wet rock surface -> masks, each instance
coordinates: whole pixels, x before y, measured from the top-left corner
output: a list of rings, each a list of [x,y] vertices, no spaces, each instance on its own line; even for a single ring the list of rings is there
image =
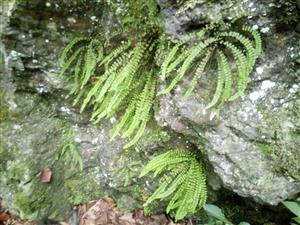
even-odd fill
[[[197,145],[208,158],[215,171],[221,179],[224,186],[242,196],[251,198],[261,203],[276,205],[283,200],[292,197],[300,191],[299,168],[300,143],[299,128],[299,82],[300,68],[297,60],[300,54],[299,34],[293,30],[282,33],[276,29],[276,18],[272,17],[272,7],[280,7],[280,4],[271,3],[267,4],[254,1],[244,1],[254,9],[250,21],[253,27],[260,30],[263,36],[264,44],[264,53],[257,63],[252,74],[250,83],[244,97],[234,102],[229,102],[221,111],[218,119],[213,111],[205,110],[205,105],[208,101],[206,93],[213,88],[209,83],[199,84],[194,93],[187,101],[181,100],[188,82],[188,77],[171,95],[160,97],[160,110],[157,116],[159,123],[185,135],[189,140]],[[170,27],[175,37],[185,32],[185,28],[178,28],[176,24]],[[174,14],[170,11],[162,12],[166,18],[165,23],[169,25],[169,20]],[[198,9],[193,9],[195,14]],[[192,22],[190,18],[186,20]]]

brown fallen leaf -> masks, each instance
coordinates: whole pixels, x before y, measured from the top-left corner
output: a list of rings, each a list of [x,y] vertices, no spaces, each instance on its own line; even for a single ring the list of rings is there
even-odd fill
[[[8,215],[8,214],[4,212],[5,213],[0,213],[0,222],[5,222],[9,220],[10,219],[10,215]]]
[[[130,212],[121,212],[117,210],[114,200],[111,198],[107,197],[96,201],[94,200],[87,203],[83,205],[79,205],[74,209],[79,220],[79,225],[193,225],[184,221],[179,223],[175,223],[169,218],[164,214],[149,216],[145,216],[143,210],[137,208]]]
[[[52,171],[47,167],[46,167],[41,171],[40,176],[39,178],[40,182],[45,183],[49,183],[51,181],[52,175]]]
[[[106,197],[102,199],[107,203],[107,207],[111,210],[115,210],[115,203],[113,199],[109,197]]]

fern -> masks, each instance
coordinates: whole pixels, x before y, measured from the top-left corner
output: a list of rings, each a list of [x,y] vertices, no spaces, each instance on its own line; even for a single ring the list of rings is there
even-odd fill
[[[77,37],[75,38],[69,42],[67,46],[64,49],[61,55],[60,60],[61,65],[65,65],[66,64],[66,60],[70,58],[71,57],[67,55],[73,50],[74,50],[74,47],[82,42],[83,42],[87,40],[85,37]]]
[[[63,145],[56,154],[55,160],[58,160],[63,158],[66,160],[70,159],[70,160],[74,162],[75,165],[79,166],[81,172],[83,169],[83,162],[80,154],[78,151],[76,142],[74,140],[73,132],[72,128],[69,128],[67,132],[67,136]]]
[[[184,101],[188,98],[194,89],[198,81],[203,73],[207,73],[206,67],[208,62],[217,59],[217,84],[215,92],[211,100],[206,107],[207,109],[217,106],[218,111],[226,101],[233,100],[239,97],[243,96],[248,83],[248,78],[254,66],[256,59],[261,53],[261,39],[259,33],[246,26],[243,26],[241,33],[233,31],[224,31],[218,32],[210,28],[206,28],[196,33],[187,35],[172,48],[162,64],[161,75],[162,81],[172,75],[172,79],[165,89],[158,92],[158,95],[169,93],[182,79],[187,72],[195,73],[184,96]],[[234,83],[238,84],[236,88],[232,88]],[[230,51],[234,58],[231,58],[229,53]],[[189,44],[192,40],[196,44]],[[234,59],[234,67],[231,62]],[[251,39],[246,36],[252,35]],[[226,48],[224,51],[218,50]],[[237,66],[237,71],[233,68]],[[194,70],[195,65],[196,69]]]
[[[71,47],[77,48],[78,39],[71,41],[72,44],[68,45],[62,56],[63,57],[62,74],[72,67],[75,63],[74,74],[69,78],[73,86],[69,95],[75,95],[74,105],[81,103],[80,112],[82,112],[88,108],[93,107],[91,119],[94,123],[98,123],[104,118],[109,118],[116,115],[120,116],[120,123],[117,123],[113,130],[112,137],[114,137],[121,131],[123,138],[130,138],[129,143],[123,147],[128,148],[136,143],[142,135],[150,118],[153,103],[153,99],[156,93],[156,72],[155,68],[149,68],[149,72],[144,72],[144,66],[153,65],[151,54],[155,50],[156,42],[152,41],[139,42],[134,44],[130,41],[125,41],[108,53],[103,53],[102,45],[99,45],[96,40],[87,41],[87,38],[80,46],[77,50]],[[97,43],[100,48],[96,49]],[[64,55],[68,54],[69,58]]]
[[[218,56],[218,73],[217,84],[215,92],[212,99],[208,104],[206,107],[206,108],[210,108],[214,106],[218,101],[222,93],[222,91],[224,87],[225,78],[223,68],[222,62],[219,55]]]
[[[161,174],[161,181],[160,185],[153,194],[149,197],[144,206],[146,206],[156,200],[167,198],[173,195],[166,209],[167,213],[174,212],[176,221],[184,218],[187,214],[196,212],[199,209],[205,204],[207,196],[204,167],[198,161],[193,153],[186,151],[177,150],[175,151],[169,151],[154,158],[143,168],[140,177],[142,177],[151,172],[153,172],[155,177]]]

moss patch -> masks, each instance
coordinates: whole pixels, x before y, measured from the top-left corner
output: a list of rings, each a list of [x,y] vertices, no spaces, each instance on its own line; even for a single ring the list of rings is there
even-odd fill
[[[288,106],[281,108],[275,112],[268,114],[264,113],[264,121],[260,124],[259,131],[262,134],[266,134],[265,140],[262,142],[258,141],[256,144],[263,152],[273,158],[274,162],[273,166],[275,171],[282,173],[289,176],[294,179],[300,180],[300,102],[299,97],[293,101],[289,102]]]

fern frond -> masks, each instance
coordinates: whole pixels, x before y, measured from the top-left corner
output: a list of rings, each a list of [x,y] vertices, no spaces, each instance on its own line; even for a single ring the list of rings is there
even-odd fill
[[[100,118],[97,117],[104,111],[105,111],[105,110],[109,105],[113,97],[113,93],[107,93],[105,97],[98,105],[98,107],[95,107],[90,120],[95,124],[99,123],[102,117]]]
[[[206,55],[201,61],[195,72],[195,74],[192,80],[189,85],[189,87],[186,92],[183,98],[183,100],[187,100],[190,95],[194,89],[196,85],[198,80],[200,80],[201,76],[202,75],[204,70],[211,55],[211,50],[209,50],[203,54],[207,54]]]
[[[120,84],[126,79],[132,79],[132,78],[137,70],[141,60],[143,56],[143,54],[146,48],[146,45],[142,43],[137,44],[137,45],[133,51],[134,51],[133,55],[130,61],[127,65],[122,68],[118,76],[118,80],[117,78],[113,83],[111,87],[111,90],[115,90],[119,88]]]
[[[223,105],[229,98],[231,96],[232,86],[232,77],[231,68],[228,62],[228,60],[224,53],[221,51],[219,51],[221,66],[220,64],[221,68],[224,78],[224,87],[223,94],[221,99],[221,103],[219,104],[218,109],[220,109]]]
[[[211,44],[217,41],[219,39],[215,38],[210,38],[200,43],[196,45],[198,46],[193,47],[191,52],[187,58],[184,61],[183,65],[181,66],[179,71],[177,75],[172,81],[167,88],[158,92],[157,96],[164,94],[169,93],[176,85],[182,78],[186,72],[188,70],[195,59],[195,58],[200,57],[203,52],[203,50],[209,46]]]
[[[106,74],[101,77],[95,82],[94,86],[92,86],[84,99],[80,109],[80,112],[84,112],[83,111],[90,102],[91,104],[92,98],[96,98],[98,94],[100,89],[101,89],[102,85],[106,78],[107,78],[108,74]]]
[[[218,51],[217,58],[218,70],[217,74],[218,74],[217,82],[217,86],[214,94],[212,99],[207,105],[205,108],[206,109],[208,109],[216,105],[220,98],[223,90],[224,86],[225,77],[223,72],[222,65],[219,52]]]
[[[68,57],[69,52],[72,50],[73,50],[74,47],[81,42],[86,41],[87,41],[87,38],[81,37],[77,37],[75,38],[69,42],[67,46],[64,49],[61,55],[60,59],[60,63],[61,65],[65,65],[66,64],[66,60],[70,58],[71,57]]]
[[[131,45],[131,41],[127,40],[129,41],[126,41],[120,45],[120,46],[115,49],[102,60],[98,66],[100,67],[100,66],[109,64],[110,62],[121,54],[125,52]]]
[[[109,74],[102,87],[99,94],[98,95],[95,100],[95,102],[99,102],[99,103],[103,101],[103,99],[108,91],[110,87],[114,81],[118,74],[116,73],[118,72],[111,72],[113,73]],[[93,120],[93,115],[92,118]]]
[[[167,152],[157,156],[153,159],[147,163],[147,164],[143,169],[140,175],[140,177],[142,177],[152,171],[155,171],[161,167],[165,169],[166,167],[171,165],[174,164],[179,164],[184,162],[188,160],[188,159],[186,156],[186,154],[190,154],[189,152],[181,151],[169,151]]]
[[[125,112],[118,123],[117,124],[113,129],[112,132],[110,140],[112,140],[123,128],[125,124],[129,119],[129,118],[133,118],[134,114],[136,101],[134,100],[132,101],[131,101]]]
[[[259,56],[262,52],[262,42],[261,37],[259,33],[248,26],[243,26],[242,30],[247,32],[251,34],[253,37],[255,41],[255,47],[257,56]]]
[[[69,59],[68,57],[68,60],[62,64],[62,68],[60,74],[61,77],[65,72],[68,68],[69,70],[70,65],[77,59],[77,57],[84,48],[85,47],[81,47],[75,51],[70,57]]]
[[[154,172],[156,174],[163,173],[164,174],[162,182],[153,194],[149,198],[144,205],[147,205],[156,200],[166,198],[173,194],[173,196],[169,202],[166,211],[168,212],[175,210],[175,219],[176,221],[184,218],[188,213],[193,213],[204,205],[207,197],[205,179],[205,173],[203,168],[192,152],[175,150],[177,151],[169,151],[152,159],[143,169],[140,176],[144,176],[150,172]]]
[[[261,39],[259,33],[246,26],[243,26],[242,30],[252,35],[252,40],[251,40],[243,34],[233,31],[227,31],[219,32],[213,31],[210,33],[210,28],[205,28],[199,37],[195,34],[190,36],[190,41],[192,36],[200,43],[186,47],[187,43],[184,39],[179,45],[175,45],[162,65],[162,74],[166,77],[173,72],[175,73],[174,77],[164,90],[159,91],[157,95],[165,94],[170,92],[190,69],[196,66],[195,73],[183,98],[185,100],[190,96],[202,74],[208,61],[215,59],[206,56],[213,52],[212,56],[216,55],[219,60],[217,69],[218,69],[217,87],[211,101],[208,104],[206,108],[212,108],[220,101],[218,105],[218,111],[226,101],[233,100],[243,95],[247,86],[249,77],[257,58],[261,52]],[[221,52],[217,54],[213,53],[220,47],[228,48],[232,53],[237,69],[236,76],[232,76],[232,69],[229,63],[230,59]],[[200,40],[204,39],[204,35],[213,33],[213,37],[205,36],[206,40]],[[232,87],[232,83],[237,83],[237,88]],[[237,92],[232,96],[230,96],[234,89]],[[180,46],[181,48],[181,53],[177,54]],[[237,47],[232,43],[237,43],[239,47]]]
[[[69,94],[70,95],[76,94],[80,88],[80,81],[79,83],[80,78],[79,78],[81,70],[82,62],[82,54],[80,54],[78,58],[77,62],[75,66],[74,73],[73,86]]]
[[[186,35],[179,40],[181,41],[178,41],[169,53],[161,66],[161,79],[164,80],[167,76],[167,74],[175,68],[178,64],[182,62],[182,60],[187,56],[186,52],[185,54],[181,54],[170,66],[170,64],[174,58],[180,47],[185,44],[189,41],[196,36],[199,38],[201,37],[205,34],[205,30],[204,29],[195,34],[193,33]]]
[[[140,96],[136,106],[135,113],[133,120],[131,124],[127,130],[123,133],[123,137],[129,137],[139,125],[140,123],[143,119],[144,114],[148,109],[151,104],[152,106],[152,100],[153,96],[152,92],[154,91],[155,86],[151,84],[153,84],[153,80],[152,76],[148,74],[146,83],[144,88]]]
[[[78,104],[78,103],[84,95],[85,94],[85,90],[83,89],[79,89],[78,93],[76,93],[76,98],[74,100],[72,105],[74,106]]]
[[[249,74],[250,73],[252,69],[254,64],[257,57],[256,50],[255,50],[251,41],[251,40],[239,33],[237,32],[232,31],[228,32],[225,32],[220,34],[220,36],[226,37],[230,37],[235,39],[241,43],[245,49],[247,57],[247,61],[248,69],[247,73]]]
[[[188,213],[193,213],[195,212],[197,208],[201,208],[203,205],[198,204],[204,200],[201,201],[201,198],[205,199],[207,198],[206,193],[206,187],[204,191],[202,186],[201,185],[201,180],[205,179],[204,173],[200,164],[198,163],[191,163],[189,170],[186,176],[186,184],[185,190],[186,188],[186,192],[184,195],[180,200],[180,204],[177,208],[175,216],[175,219],[178,220],[183,219],[187,214]]]
[[[168,77],[171,72],[183,62],[184,62],[185,59],[190,55],[193,50],[193,48],[189,48],[191,49],[183,49],[183,52],[167,67],[166,74],[167,74],[169,75],[165,77]]]
[[[147,87],[149,90],[146,99],[143,99],[143,104],[142,102],[138,102],[135,116],[140,117],[141,120],[140,126],[139,128],[132,139],[131,138],[130,142],[125,145],[124,148],[128,148],[134,145],[141,137],[145,129],[149,119],[150,111],[152,107],[153,103],[153,99],[155,95],[156,81],[154,77],[151,77],[150,83],[149,87]]]
[[[181,201],[184,197],[184,195],[186,192],[187,187],[187,183],[183,183],[178,189],[169,202],[166,209],[166,212],[169,213],[173,210],[177,208],[181,205]]]
[[[56,156],[55,159],[58,160],[62,159],[63,158],[66,160],[72,160],[75,165],[79,166],[81,172],[83,169],[83,161],[81,156],[77,148],[77,147],[76,143],[74,139],[72,127],[67,130],[66,138],[65,138],[63,146],[56,152]]]
[[[81,90],[86,84],[89,80],[93,73],[93,72],[95,69],[97,61],[97,55],[94,51],[92,44],[92,42],[91,42],[87,49],[87,52],[85,56],[85,63],[83,75],[81,79],[81,88],[80,86]]]
[[[169,53],[164,61],[161,66],[161,79],[164,80],[165,80],[167,72],[167,69],[171,61],[172,61],[176,54],[179,49],[180,44],[176,44],[178,45],[175,45]]]
[[[237,79],[238,89],[236,93],[228,99],[231,101],[241,96],[243,96],[245,88],[246,88],[248,80],[247,79],[248,68],[247,67],[247,59],[243,52],[234,45],[232,43],[225,41],[224,44],[232,53],[233,56],[236,63],[237,69],[237,73],[236,75]]]

